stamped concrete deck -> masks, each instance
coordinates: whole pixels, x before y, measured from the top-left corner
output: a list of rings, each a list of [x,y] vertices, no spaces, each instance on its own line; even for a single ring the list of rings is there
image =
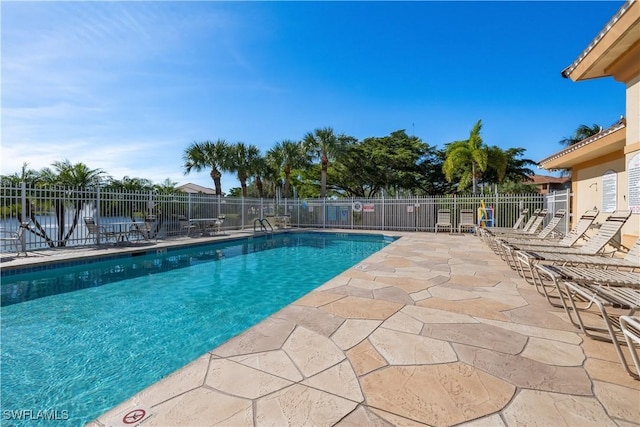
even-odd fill
[[[474,236],[422,233],[396,233],[403,237],[272,316],[97,418],[90,426],[129,425],[156,426],[327,426],[455,426],[625,426],[640,425],[640,381],[633,380],[622,368],[611,344],[588,339],[571,326],[562,311],[552,307]]]

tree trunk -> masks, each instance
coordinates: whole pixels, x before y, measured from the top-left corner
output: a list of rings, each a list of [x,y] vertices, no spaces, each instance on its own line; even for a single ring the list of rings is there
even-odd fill
[[[246,173],[244,172],[241,173],[240,172],[238,177],[241,185],[242,193],[243,197],[247,198],[247,187],[246,182],[248,178]]]
[[[291,169],[288,165],[284,167],[285,177],[285,182],[284,193],[284,197],[287,198],[289,197],[289,191],[290,183],[289,181]]]
[[[58,225],[57,239],[56,246],[65,246],[64,241],[64,231],[66,226],[64,205],[62,200],[55,200],[54,202]]]
[[[328,160],[326,156],[322,156],[321,169],[321,190],[320,197],[324,199],[326,196],[326,184],[327,178]]]
[[[258,193],[259,198],[263,198],[263,183],[260,176],[258,174],[256,177],[256,185]]]
[[[219,170],[215,168],[211,171],[210,175],[214,182],[215,190],[215,194],[219,196],[223,195],[222,194],[221,185],[221,174]]]
[[[475,197],[476,193],[476,171],[475,164],[476,163],[472,162],[472,193]]]

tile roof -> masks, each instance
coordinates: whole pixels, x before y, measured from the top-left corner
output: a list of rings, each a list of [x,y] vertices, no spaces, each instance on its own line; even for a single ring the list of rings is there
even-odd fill
[[[627,0],[616,13],[583,51],[574,61],[572,64],[563,69],[561,73],[563,77],[568,78],[571,73],[593,49],[611,29],[614,25],[627,11],[635,0]]]
[[[602,130],[598,133],[594,135],[568,147],[540,161],[539,164],[541,166],[548,162],[559,158],[599,140],[610,134],[626,127],[626,121],[624,117],[622,117],[617,123],[610,127]]]

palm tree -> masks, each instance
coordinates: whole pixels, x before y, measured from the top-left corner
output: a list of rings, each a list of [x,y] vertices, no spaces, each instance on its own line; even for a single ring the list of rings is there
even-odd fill
[[[229,152],[229,156],[227,160],[229,170],[237,173],[238,180],[240,181],[243,197],[247,197],[247,180],[252,174],[256,173],[258,166],[257,161],[261,158],[259,148],[254,145],[247,145],[241,142],[238,142],[231,146]]]
[[[254,160],[252,167],[252,170],[255,177],[255,183],[259,198],[264,198],[264,185],[263,178],[268,178],[274,174],[268,164],[265,157],[261,156]]]
[[[591,127],[583,124],[578,127],[575,131],[573,136],[569,137],[566,137],[559,141],[559,143],[567,147],[573,145],[598,133],[602,130],[602,126],[594,123]]]
[[[47,168],[43,169],[40,173],[40,182],[46,185],[59,185],[69,188],[64,191],[73,193],[75,188],[94,188],[104,184],[106,177],[106,173],[100,169],[91,169],[82,163],[71,164],[69,160],[57,161],[52,164],[54,170]],[[66,246],[66,243],[73,233],[78,223],[80,215],[83,211],[83,204],[82,197],[70,197],[74,210],[74,214],[70,228],[65,233],[66,225],[66,207],[63,198],[54,198],[53,202],[55,210],[58,226],[57,230],[58,234],[54,241],[47,235],[46,231],[38,222],[33,211],[31,213],[31,218],[36,230],[29,230],[44,238],[50,247],[61,246]]]
[[[529,177],[535,173],[529,166],[535,166],[537,162],[521,157],[526,150],[523,148],[510,148],[503,150],[496,146],[488,147],[488,166],[482,177],[485,183],[496,184],[503,184],[508,181],[515,183],[525,182],[529,181]]]
[[[475,196],[477,189],[477,180],[480,174],[486,170],[488,162],[488,149],[484,144],[480,135],[482,124],[479,119],[472,129],[468,140],[457,141],[447,144],[445,152],[446,157],[443,166],[443,171],[448,182],[452,182],[455,177],[459,176],[458,189],[462,190],[472,183],[472,191]]]
[[[152,181],[148,179],[124,176],[121,180],[111,180],[109,184],[108,183],[108,188],[116,190],[134,192],[148,191],[154,188]]]
[[[81,163],[71,164],[71,161],[65,159],[64,161],[55,161],[52,165],[57,173],[55,180],[55,184],[71,187],[92,187],[100,185],[104,182],[106,173],[100,169],[89,169],[85,164]]]
[[[166,178],[162,183],[156,184],[153,185],[153,189],[159,193],[164,194],[170,194],[174,193],[178,191],[177,188],[178,183],[177,182],[170,179],[171,178]]]
[[[321,185],[320,198],[326,198],[327,172],[330,159],[331,160],[341,152],[344,145],[344,135],[337,136],[332,128],[326,127],[317,129],[313,132],[306,133],[302,140],[306,151],[312,159],[320,159],[321,169]]]
[[[9,184],[12,186],[19,186],[23,181],[28,185],[32,185],[36,183],[39,178],[39,175],[37,171],[28,167],[29,163],[24,162],[21,168],[21,172],[8,175],[4,175],[0,176],[0,178],[5,184]]]
[[[501,184],[504,181],[506,174],[509,160],[506,152],[497,146],[492,146],[487,148],[487,169],[492,169],[495,173],[494,180],[495,178],[495,183]],[[483,177],[483,181],[484,179],[487,177]]]
[[[273,148],[268,151],[267,155],[271,164],[277,167],[277,169],[284,173],[284,197],[290,197],[290,178],[291,170],[297,168],[304,167],[309,163],[303,146],[301,142],[297,142],[290,140],[284,140],[280,142],[277,142]]]
[[[199,171],[206,168],[211,168],[210,175],[214,183],[216,195],[222,196],[221,181],[222,172],[228,170],[228,158],[230,150],[229,144],[224,139],[219,139],[215,142],[208,141],[202,142],[195,142],[185,149],[183,156],[184,164],[183,166],[185,175],[189,174],[192,170]]]

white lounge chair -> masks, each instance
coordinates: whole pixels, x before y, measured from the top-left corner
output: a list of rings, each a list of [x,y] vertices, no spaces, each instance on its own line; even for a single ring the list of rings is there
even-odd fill
[[[458,232],[461,233],[463,229],[468,229],[475,230],[476,226],[474,216],[474,211],[471,209],[460,209],[460,221],[458,227]]]
[[[608,286],[597,283],[581,284],[569,281],[563,281],[564,291],[560,293],[565,305],[566,312],[572,323],[577,324],[586,335],[594,339],[612,342],[622,365],[628,373],[636,379],[640,379],[640,375],[631,370],[621,349],[620,344],[626,341],[627,336],[623,334],[619,324],[621,316],[632,315],[640,309],[640,288],[636,286],[629,287],[625,286]],[[589,313],[597,314],[605,327],[599,327],[582,319]],[[594,312],[593,308],[597,308],[598,312]]]
[[[452,226],[450,214],[450,209],[439,209],[437,215],[437,221],[435,225],[435,232],[438,232],[439,228],[448,228],[450,233],[452,230]]]
[[[619,322],[623,334],[636,369],[636,374],[640,374],[640,359],[638,355],[638,348],[640,345],[640,316],[620,316]]]
[[[95,236],[97,245],[101,243],[101,237],[107,242],[112,238],[116,243],[121,234],[117,232],[109,230],[102,226],[98,226],[95,221],[92,217],[85,217],[84,220],[86,226],[88,230],[84,243],[86,244],[87,240],[92,236]]]
[[[0,230],[0,242],[6,243],[10,246],[12,246],[15,248],[17,256],[20,256],[21,253],[23,253],[27,256],[26,250],[23,251],[23,234],[28,224],[23,223],[18,226],[17,231],[13,232],[4,230]]]

